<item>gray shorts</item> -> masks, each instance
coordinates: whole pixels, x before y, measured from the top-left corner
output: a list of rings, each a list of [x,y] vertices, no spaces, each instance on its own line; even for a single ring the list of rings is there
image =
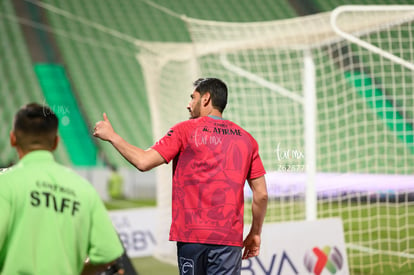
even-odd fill
[[[177,242],[177,256],[180,275],[241,275],[242,252],[242,248],[235,246],[215,245],[205,244],[189,243]]]

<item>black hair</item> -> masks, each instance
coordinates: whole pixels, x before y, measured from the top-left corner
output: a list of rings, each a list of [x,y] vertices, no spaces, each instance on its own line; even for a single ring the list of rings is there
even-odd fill
[[[218,110],[222,113],[226,107],[227,103],[228,92],[226,84],[222,80],[215,78],[198,78],[193,84],[195,88],[195,91],[199,92],[202,97],[207,91],[210,95],[212,102],[212,106]]]
[[[57,133],[58,125],[58,118],[50,108],[36,103],[30,103],[20,108],[14,117],[13,130],[16,136],[17,141],[17,145],[23,149],[27,150],[34,146],[39,147],[43,147],[46,149],[50,149],[53,147]]]

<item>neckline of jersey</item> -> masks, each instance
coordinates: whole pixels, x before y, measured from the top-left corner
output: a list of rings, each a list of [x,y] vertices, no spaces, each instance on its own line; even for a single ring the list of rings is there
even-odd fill
[[[53,161],[54,159],[53,155],[50,151],[44,150],[36,150],[26,154],[20,161],[20,162],[25,163],[37,162],[42,161]]]
[[[212,115],[208,115],[208,117],[218,120],[224,120],[224,118],[218,116]]]

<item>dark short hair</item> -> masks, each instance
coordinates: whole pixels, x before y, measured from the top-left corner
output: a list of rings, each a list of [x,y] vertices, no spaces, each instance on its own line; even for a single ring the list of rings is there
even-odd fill
[[[227,103],[228,92],[226,84],[222,80],[215,78],[198,78],[193,84],[195,88],[195,91],[199,92],[201,96],[208,92],[210,94],[212,102],[212,106],[218,110],[222,113],[226,107]]]
[[[50,108],[36,103],[30,103],[20,108],[14,117],[13,130],[16,136],[17,144],[19,147],[25,150],[29,150],[34,147],[38,148],[51,149],[54,145],[58,127],[58,118]]]

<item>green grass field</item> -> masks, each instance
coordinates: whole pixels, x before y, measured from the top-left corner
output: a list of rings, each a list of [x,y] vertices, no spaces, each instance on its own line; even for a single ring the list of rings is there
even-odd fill
[[[412,218],[414,211],[414,206],[413,202],[396,203],[390,202],[387,203],[383,202],[350,202],[342,203],[337,202],[333,203],[320,203],[318,209],[320,218],[338,216],[342,218],[346,243],[347,245],[348,263],[351,269],[350,274],[384,274],[388,275],[399,274],[414,274],[414,219]]]
[[[179,274],[178,269],[175,265],[171,265],[160,261],[153,257],[144,257],[140,258],[135,258],[131,259],[131,261],[135,269],[138,273],[140,275],[177,275]]]
[[[107,201],[106,200],[105,205],[108,210],[117,210],[133,208],[146,207],[153,207],[157,206],[155,200],[149,200],[151,199],[145,200],[129,200],[124,199],[126,200],[115,200]]]

